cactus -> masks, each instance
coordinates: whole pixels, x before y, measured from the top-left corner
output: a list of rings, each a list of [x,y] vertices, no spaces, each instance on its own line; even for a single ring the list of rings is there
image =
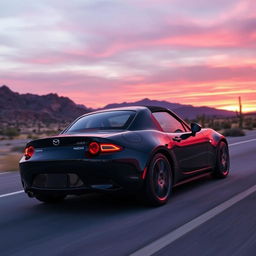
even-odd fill
[[[242,106],[241,97],[239,96],[238,100],[239,98],[239,112],[238,116],[239,120],[239,128],[242,129],[243,127],[243,119]]]

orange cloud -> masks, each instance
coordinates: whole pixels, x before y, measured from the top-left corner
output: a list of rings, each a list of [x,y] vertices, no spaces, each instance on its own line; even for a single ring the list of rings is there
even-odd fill
[[[1,82],[20,92],[43,93],[55,92],[72,98],[77,102],[92,107],[100,107],[112,102],[135,101],[146,97],[185,104],[204,105],[228,109],[236,109],[238,96],[242,97],[245,110],[256,110],[256,44],[256,1],[240,0],[235,1],[225,0],[206,1],[196,0],[165,0],[119,1],[120,3],[109,1],[104,2],[95,0],[92,4],[67,2],[68,3],[54,3],[50,1],[40,4],[40,9],[33,0],[28,0],[29,4],[26,9],[6,3],[1,9],[6,16],[1,25],[5,32],[1,38],[0,52],[1,60],[0,64]],[[33,13],[33,23],[32,25],[29,13]]]

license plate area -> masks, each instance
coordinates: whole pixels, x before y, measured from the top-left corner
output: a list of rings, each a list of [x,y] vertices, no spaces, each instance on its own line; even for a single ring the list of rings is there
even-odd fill
[[[55,188],[57,189],[62,188],[66,188],[68,185],[68,175],[66,174],[60,174],[56,173],[51,174],[40,174],[36,175],[33,181],[33,187],[44,188],[50,188],[48,189]]]
[[[64,174],[47,174],[47,185],[45,185],[49,188],[66,188],[68,185],[68,175]]]
[[[84,185],[83,181],[76,174],[72,173],[46,173],[44,174],[39,174],[34,177],[33,181],[32,186],[38,188],[58,189],[69,188],[76,188],[83,187]]]

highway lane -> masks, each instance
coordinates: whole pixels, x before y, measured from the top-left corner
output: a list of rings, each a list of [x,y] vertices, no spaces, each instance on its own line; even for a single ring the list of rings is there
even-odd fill
[[[174,251],[178,251],[180,255],[229,255],[236,256],[247,255],[255,255],[256,253],[256,212],[253,206],[255,203],[256,197],[256,193],[254,193],[245,199],[231,207],[205,224],[200,226],[195,230],[187,234],[173,243],[159,251],[156,255],[170,255],[170,252]]]
[[[63,204],[50,206],[39,203],[35,200],[29,198],[23,193],[6,197],[0,199],[0,255],[7,255],[128,255],[147,245],[224,202],[232,197],[256,184],[256,160],[255,156],[256,148],[256,141],[235,145],[230,147],[232,162],[231,166],[232,170],[230,177],[224,180],[213,180],[209,176],[192,183],[176,188],[173,193],[173,197],[166,206],[158,208],[150,208],[143,206],[137,201],[130,198],[115,198],[103,195],[90,195],[79,197],[70,197]],[[222,213],[203,224],[156,253],[158,255],[251,255],[256,247],[256,242],[254,238],[256,209],[254,203],[255,193],[239,202]],[[0,175],[0,194],[16,191],[21,189],[18,173],[8,173]],[[252,133],[244,138],[232,138],[230,142],[234,143],[256,138],[256,134]]]
[[[8,193],[21,190],[22,188],[22,186],[20,180],[19,174],[17,172],[1,173],[0,171],[0,195],[7,193]]]

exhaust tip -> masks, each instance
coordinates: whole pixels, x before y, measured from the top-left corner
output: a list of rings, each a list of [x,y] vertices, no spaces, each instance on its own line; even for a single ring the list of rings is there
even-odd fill
[[[27,193],[30,198],[34,197],[34,193],[31,191],[27,191]]]

